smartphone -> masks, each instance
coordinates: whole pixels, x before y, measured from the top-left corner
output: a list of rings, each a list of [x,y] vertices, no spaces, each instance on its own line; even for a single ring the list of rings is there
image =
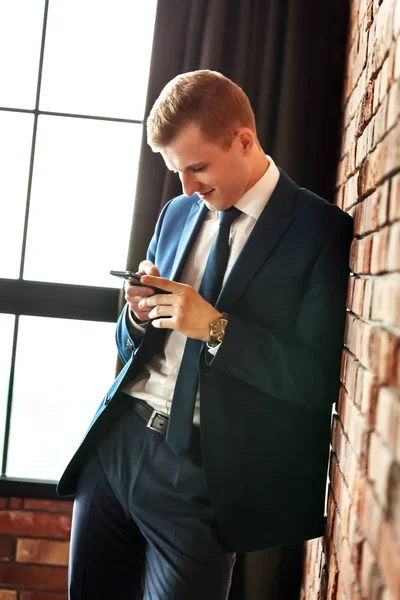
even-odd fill
[[[132,284],[141,287],[145,287],[149,288],[153,290],[157,293],[166,294],[171,293],[161,289],[154,286],[144,284],[140,280],[140,276],[137,274],[130,271],[122,271],[110,270],[110,274],[128,281]]]

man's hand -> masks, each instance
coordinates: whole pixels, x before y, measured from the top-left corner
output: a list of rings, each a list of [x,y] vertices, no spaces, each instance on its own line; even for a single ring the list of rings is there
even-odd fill
[[[149,321],[149,313],[151,309],[143,309],[138,307],[139,302],[145,298],[155,294],[155,293],[151,288],[141,287],[132,284],[125,280],[124,284],[125,294],[125,298],[131,310],[139,321]],[[140,263],[138,272],[136,273],[140,276],[145,275],[150,275],[158,277],[160,276],[159,270],[151,261],[145,260]]]
[[[214,307],[203,299],[191,286],[149,274],[141,278],[143,283],[161,288],[171,294],[157,294],[140,299],[139,309],[147,312],[149,319],[157,319],[151,322],[153,326],[159,328],[166,328],[176,330],[191,338],[205,341],[209,340],[209,324],[222,315]]]

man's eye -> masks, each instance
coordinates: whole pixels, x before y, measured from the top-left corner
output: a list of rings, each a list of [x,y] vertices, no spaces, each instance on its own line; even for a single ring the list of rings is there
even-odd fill
[[[200,166],[202,167],[193,167],[192,170],[194,172],[199,172],[205,169],[205,166]]]

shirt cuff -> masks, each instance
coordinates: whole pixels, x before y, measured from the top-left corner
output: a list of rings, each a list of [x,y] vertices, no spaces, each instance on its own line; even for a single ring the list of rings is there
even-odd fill
[[[128,323],[127,323],[129,331],[138,337],[144,335],[148,324],[151,321],[139,321],[131,310],[128,308],[127,312],[128,318]]]
[[[221,345],[221,343],[215,346],[209,346],[208,343],[206,344],[208,352],[214,356],[216,356],[217,353]]]

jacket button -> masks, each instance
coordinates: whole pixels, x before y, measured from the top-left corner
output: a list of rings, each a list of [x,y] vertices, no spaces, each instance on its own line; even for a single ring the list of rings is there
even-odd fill
[[[111,399],[108,397],[106,397],[104,401],[104,405],[108,405]]]

